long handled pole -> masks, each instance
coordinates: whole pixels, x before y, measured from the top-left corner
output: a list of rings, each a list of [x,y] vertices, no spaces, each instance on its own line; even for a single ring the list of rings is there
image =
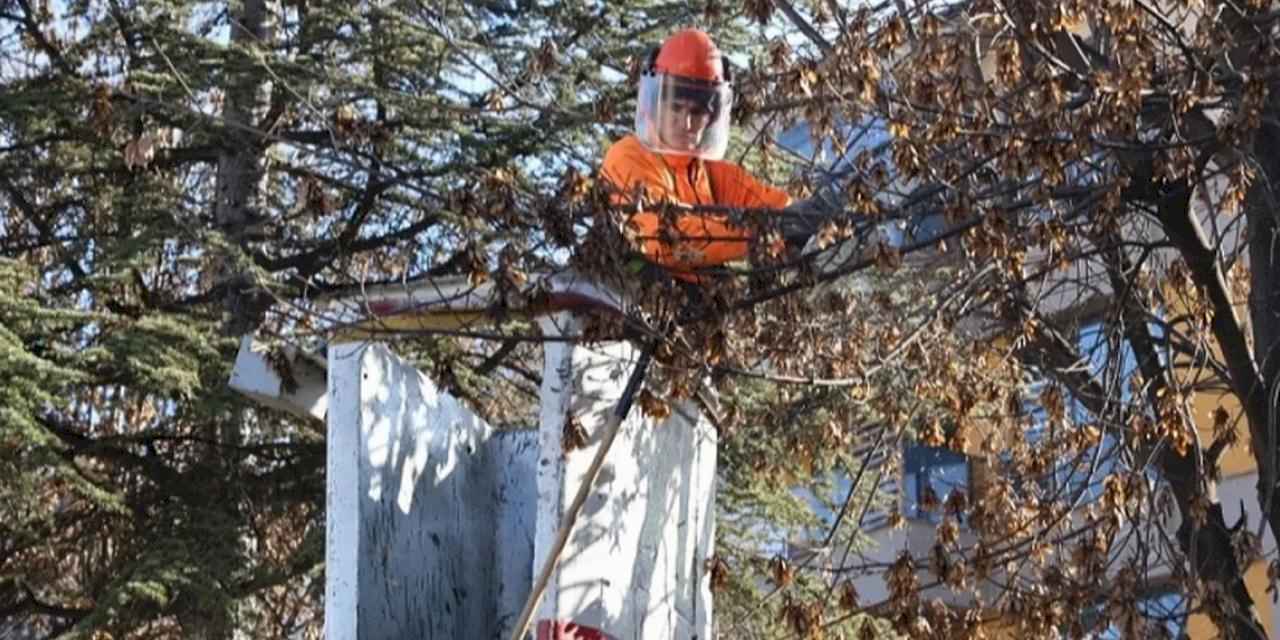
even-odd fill
[[[510,640],[524,640],[534,612],[538,606],[546,586],[558,562],[579,514],[603,465],[604,460],[611,447],[622,424],[630,410],[653,355],[661,340],[655,337],[647,343],[632,371],[622,395],[609,417],[598,449],[572,502],[563,517],[554,543],[542,566]]]

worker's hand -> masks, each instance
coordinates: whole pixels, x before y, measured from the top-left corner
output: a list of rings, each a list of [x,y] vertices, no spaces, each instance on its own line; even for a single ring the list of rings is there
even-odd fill
[[[790,246],[803,246],[807,240],[817,232],[827,220],[831,219],[832,213],[823,200],[812,198],[793,203],[781,212],[780,224],[783,237]]]

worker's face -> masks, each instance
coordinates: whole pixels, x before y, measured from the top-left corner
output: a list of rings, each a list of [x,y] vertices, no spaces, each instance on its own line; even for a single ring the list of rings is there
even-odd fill
[[[694,156],[706,159],[718,160],[723,157],[729,134],[729,115],[733,102],[732,90],[728,84],[687,78],[661,73],[642,75],[638,88],[636,115],[636,133],[642,143],[655,152]]]
[[[698,148],[712,115],[705,104],[689,100],[675,99],[663,112],[661,124],[664,142],[675,148],[691,150]]]

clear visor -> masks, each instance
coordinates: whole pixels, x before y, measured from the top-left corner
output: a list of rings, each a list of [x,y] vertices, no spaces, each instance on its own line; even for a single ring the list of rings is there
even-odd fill
[[[712,83],[659,73],[643,75],[640,79],[635,124],[636,135],[647,148],[657,153],[693,156],[709,160],[723,159],[728,144],[729,122],[733,95],[731,86],[726,83]]]

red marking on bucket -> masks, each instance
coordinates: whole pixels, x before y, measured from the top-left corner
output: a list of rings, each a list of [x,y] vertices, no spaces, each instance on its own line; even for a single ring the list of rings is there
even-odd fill
[[[568,621],[554,620],[542,620],[537,623],[537,640],[616,640],[616,638],[597,629]]]
[[[367,308],[375,315],[390,315],[401,310],[403,306],[398,302],[392,302],[375,301],[367,303]]]

